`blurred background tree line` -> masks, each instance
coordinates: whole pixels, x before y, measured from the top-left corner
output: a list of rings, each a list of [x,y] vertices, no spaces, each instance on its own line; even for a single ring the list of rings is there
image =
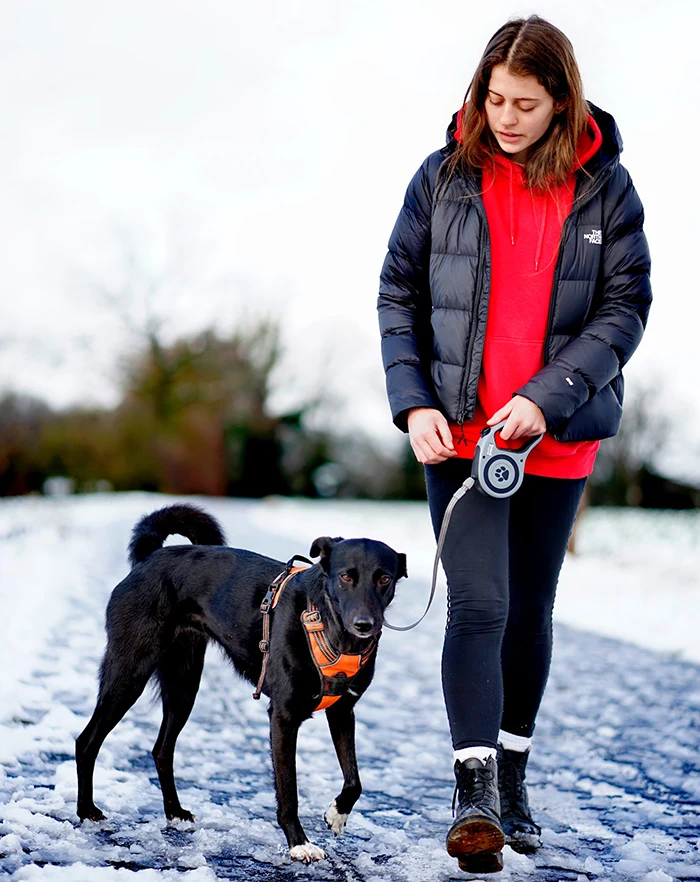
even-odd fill
[[[269,406],[271,376],[281,357],[279,327],[269,319],[250,322],[233,334],[223,337],[211,329],[166,344],[155,324],[141,334],[141,342],[121,366],[121,399],[115,407],[53,409],[41,399],[11,392],[0,398],[0,496],[53,491],[145,490],[174,494],[261,497],[273,494],[287,495],[397,498],[403,496],[403,468],[363,438],[339,438],[310,426],[309,418],[321,403],[315,400],[292,412],[273,415]]]
[[[359,435],[338,437],[327,429],[319,429],[313,415],[324,402],[312,401],[290,413],[273,413],[270,408],[271,376],[281,357],[279,326],[261,318],[224,337],[210,329],[166,343],[156,322],[140,332],[138,345],[121,366],[120,400],[115,407],[53,409],[41,399],[9,392],[0,399],[0,496],[34,493],[144,490],[176,495],[193,494],[258,498],[274,494],[348,498],[425,499],[422,470],[405,441],[398,454],[380,450],[378,443]],[[658,407],[659,390],[648,389],[628,403],[621,433],[603,444],[589,489],[589,503],[690,509],[700,506],[699,488],[675,482],[656,474],[651,463],[668,427]]]

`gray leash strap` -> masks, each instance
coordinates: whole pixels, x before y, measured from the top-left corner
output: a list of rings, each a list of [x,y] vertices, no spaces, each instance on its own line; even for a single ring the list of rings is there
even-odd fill
[[[432,604],[434,598],[436,587],[439,563],[451,516],[454,508],[457,503],[474,485],[475,481],[474,477],[470,476],[463,483],[454,494],[451,499],[444,514],[437,545],[433,568],[432,582],[428,604],[422,616],[413,624],[406,626],[393,626],[384,619],[384,626],[395,631],[407,631],[417,627],[427,614]]]

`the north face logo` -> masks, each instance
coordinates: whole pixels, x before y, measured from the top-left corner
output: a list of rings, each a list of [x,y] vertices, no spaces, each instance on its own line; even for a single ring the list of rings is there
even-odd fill
[[[592,229],[591,232],[583,234],[584,239],[588,241],[591,245],[602,245],[602,230],[598,229]]]

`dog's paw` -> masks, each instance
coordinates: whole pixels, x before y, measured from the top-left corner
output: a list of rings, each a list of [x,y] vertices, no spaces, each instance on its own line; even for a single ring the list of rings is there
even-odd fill
[[[191,830],[195,824],[195,816],[188,811],[184,810],[175,815],[168,816],[167,821],[169,827],[171,827],[183,830]]]
[[[346,825],[349,814],[342,814],[337,811],[337,804],[335,800],[334,801],[324,815],[324,818],[330,830],[337,836],[343,833]]]
[[[305,844],[295,846],[290,849],[290,855],[293,860],[301,861],[308,864],[325,859],[325,854],[323,850],[310,842],[303,843]]]
[[[106,820],[105,814],[93,804],[86,807],[81,807],[78,812],[79,822],[88,821],[98,823]]]

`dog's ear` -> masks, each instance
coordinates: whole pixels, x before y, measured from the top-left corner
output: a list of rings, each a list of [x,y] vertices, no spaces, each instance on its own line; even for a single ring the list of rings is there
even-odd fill
[[[407,559],[405,554],[401,553],[397,553],[398,560],[398,564],[397,579],[408,577],[407,566]]]
[[[329,568],[330,559],[333,547],[337,543],[344,541],[342,537],[337,537],[333,538],[326,536],[315,539],[311,546],[310,551],[311,557],[315,557],[320,556],[320,563],[323,569],[327,572]]]

